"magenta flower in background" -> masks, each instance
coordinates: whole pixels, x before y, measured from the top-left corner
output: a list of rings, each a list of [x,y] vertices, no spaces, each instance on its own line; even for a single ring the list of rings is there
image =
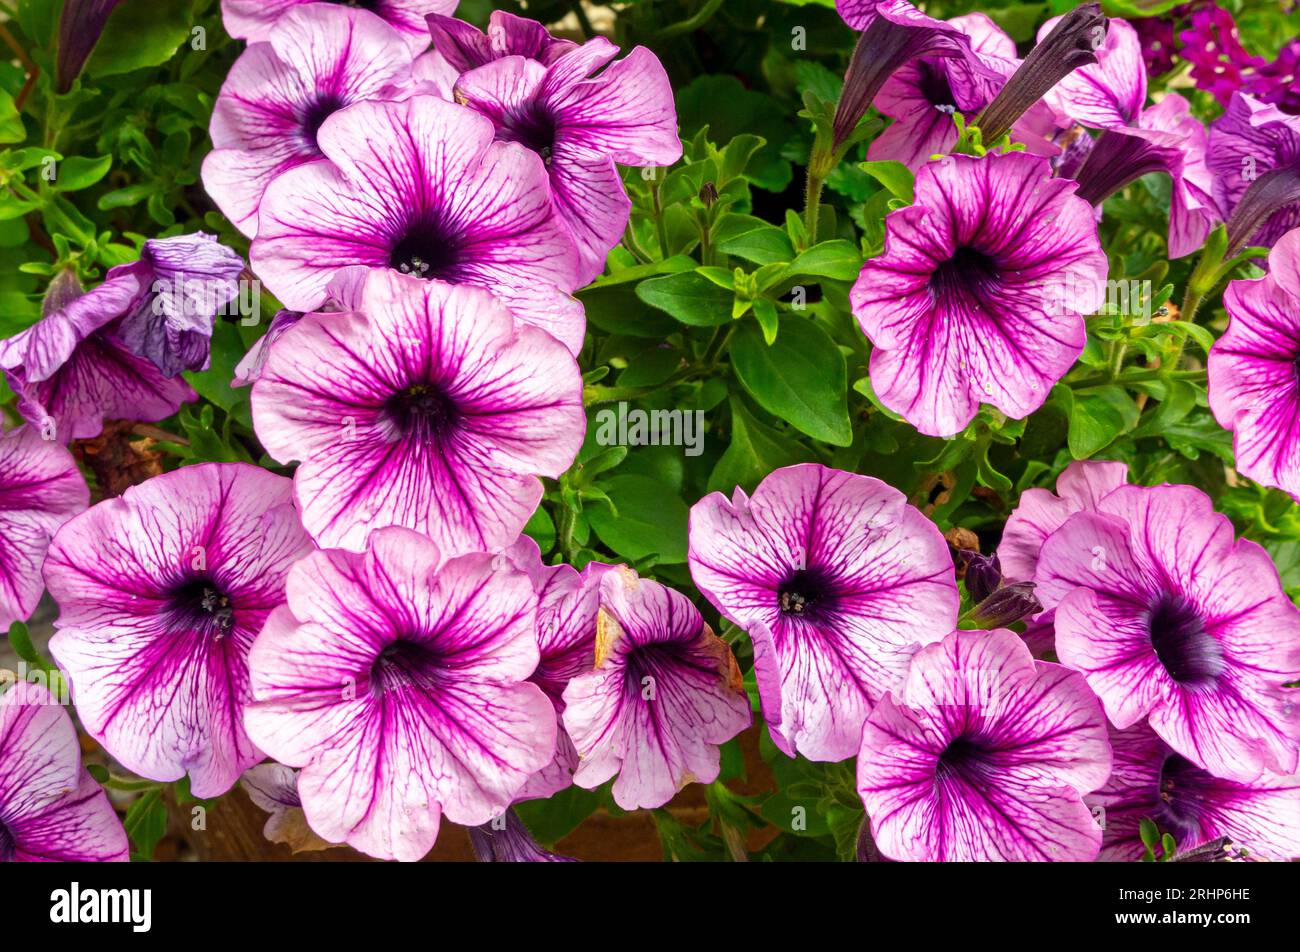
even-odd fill
[[[1174,11],[1162,16],[1134,18],[1130,25],[1136,30],[1147,71],[1149,77],[1159,77],[1172,70],[1175,64],[1174,55],[1177,48],[1175,34]]]
[[[1179,55],[1192,65],[1191,76],[1197,87],[1213,94],[1219,103],[1226,106],[1233,95],[1243,85],[1243,73],[1265,63],[1262,59],[1250,55],[1240,43],[1238,28],[1231,13],[1213,3],[1201,3],[1190,10],[1188,27],[1179,32],[1180,46]]]
[[[252,391],[252,414],[257,435],[273,459],[303,461],[294,474],[295,495],[306,527],[320,545],[361,551],[372,529],[398,524],[427,534],[445,554],[499,549],[513,542],[541,499],[539,475],[558,477],[573,461],[585,434],[580,369],[564,347],[539,329],[518,322],[485,290],[372,270],[352,313],[312,313],[291,327],[272,350]]]
[[[720,774],[720,746],[750,725],[752,714],[731,649],[707,627],[697,609],[684,595],[621,566],[603,575],[600,582],[600,604],[593,670],[573,676],[564,692],[563,723],[580,757],[573,782],[591,790],[618,774],[611,790],[616,803],[625,810],[660,807],[690,782],[710,783]]]
[[[41,568],[51,539],[57,529],[70,518],[86,509],[89,502],[89,491],[72,455],[60,444],[42,438],[32,426],[26,425],[16,430],[0,433],[0,536],[5,542],[0,548],[0,631],[7,631],[14,621],[27,620],[35,609],[44,589]]]
[[[128,861],[128,838],[103,789],[82,766],[81,753],[73,721],[45,687],[20,681],[0,694],[0,862],[67,862]]]
[[[549,797],[572,784],[579,761],[578,753],[563,725],[564,691],[573,677],[593,670],[596,653],[596,637],[601,578],[612,566],[597,562],[588,563],[581,572],[565,564],[544,565],[537,544],[530,537],[523,535],[505,551],[509,558],[532,580],[538,596],[537,631],[539,662],[529,680],[541,687],[554,706],[557,725],[556,753],[550,764],[530,778],[518,795],[517,800]]]
[[[1018,153],[982,157],[950,156],[923,166],[916,177],[914,205],[891,212],[886,219],[885,253],[866,262],[850,296],[855,316],[874,346],[869,364],[872,382],[880,401],[925,434],[948,437],[960,432],[985,402],[1018,420],[1043,405],[1051,387],[1073,366],[1085,343],[1084,315],[1094,312],[1104,300],[1107,264],[1090,206],[1074,195],[1075,183],[1053,178],[1046,160]]]
[[[323,304],[330,280],[343,268],[359,265],[487,288],[504,300],[519,319],[548,331],[576,354],[582,345],[585,321],[581,305],[567,294],[580,284],[577,248],[552,209],[546,168],[540,157],[517,143],[495,142],[493,122],[473,111],[423,94],[402,102],[358,103],[332,114],[320,127],[316,142],[328,159],[299,166],[278,176],[263,195],[256,238],[249,253],[256,272],[286,307],[306,312]]]
[[[188,774],[196,797],[218,796],[233,786],[242,772],[263,758],[243,729],[242,711],[249,698],[247,659],[251,643],[272,609],[283,602],[285,578],[291,564],[312,547],[293,509],[290,480],[243,463],[204,463],[156,476],[72,519],[56,533],[44,565],[45,584],[61,609],[49,650],[70,679],[76,709],[87,732],[133,773],[153,780],[174,781]]]
[[[715,492],[696,503],[690,514],[689,563],[694,583],[727,619],[748,631],[754,644],[755,670],[764,716],[774,742],[785,753],[823,761],[840,761],[856,753],[866,717],[877,698],[901,682],[913,655],[921,645],[941,639],[955,626],[959,599],[948,548],[937,528],[896,490],[875,479],[808,463],[775,470],[758,485],[751,499],[738,487],[730,500]]]
[[[1047,539],[1038,558],[1036,594],[1054,615],[1057,653],[1063,663],[1083,673],[1116,727],[1122,730],[1145,721],[1180,755],[1217,775],[1249,782],[1265,773],[1294,774],[1300,737],[1300,709],[1282,685],[1300,677],[1300,613],[1285,595],[1270,557],[1257,543],[1234,539],[1231,521],[1213,511],[1208,495],[1190,486],[1120,486],[1099,500],[1094,511],[1078,511]]]
[[[1138,861],[1146,854],[1139,832],[1141,819],[1148,818],[1175,838],[1176,854],[1197,848],[1222,837],[1229,838],[1233,850],[1246,849],[1249,856],[1285,862],[1300,856],[1300,778],[1267,775],[1247,784],[1215,777],[1170,748],[1151,728],[1141,723],[1123,731],[1109,730],[1115,764],[1108,782],[1085,800],[1105,818],[1101,861]]]
[[[251,44],[232,66],[214,105],[210,129],[213,148],[202,164],[203,186],[216,205],[246,236],[256,235],[258,207],[265,189],[278,173],[322,157],[315,136],[325,118],[351,103],[375,99],[402,99],[412,82],[412,53],[404,37],[372,12],[335,5],[316,3],[288,10],[267,33],[265,41]]]
[[[1233,95],[1224,113],[1211,125],[1207,161],[1214,178],[1214,196],[1223,214],[1229,218],[1229,242],[1239,247],[1248,244],[1270,247],[1283,233],[1300,226],[1300,116],[1287,115],[1274,105],[1264,103],[1247,94],[1239,93]],[[1248,190],[1252,193],[1252,200],[1244,203]]]
[[[223,22],[227,32],[234,37],[252,42],[267,41],[282,18],[302,5],[315,4],[316,0],[222,0]],[[430,14],[449,15],[455,11],[458,0],[370,0],[362,6],[383,19],[403,36],[413,53],[417,53],[429,46],[429,32],[425,20]],[[362,5],[344,0],[338,5],[351,6]]]
[[[500,10],[492,10],[485,33],[473,25],[449,16],[431,15],[426,19],[436,52],[459,74],[508,56],[521,56],[548,66],[560,57],[578,47],[574,42],[552,36],[541,23]]]
[[[448,559],[425,537],[399,527],[374,532],[364,555],[339,550],[314,552],[291,569],[286,604],[271,615],[253,647],[250,661],[255,702],[245,713],[248,734],[278,761],[301,769],[297,787],[309,824],[323,838],[383,859],[418,860],[434,845],[442,816],[462,825],[480,825],[503,813],[529,777],[553,759],[556,739],[554,710],[542,690],[526,680],[537,666],[536,597],[530,579],[503,556],[475,553]]]
[[[140,276],[131,271],[111,270],[107,281],[85,293],[73,272],[63,272],[53,280],[45,299],[42,318],[35,325],[0,343],[0,365],[9,386],[16,395],[18,413],[45,437],[65,442],[99,435],[105,419],[159,420],[174,414],[182,403],[197,399],[197,395],[181,377],[167,378],[153,363],[130,352],[116,334],[122,317],[131,312],[146,291]]]
[[[1224,294],[1224,303],[1231,319],[1227,330],[1212,346],[1208,362],[1209,404],[1219,424],[1234,432],[1234,467],[1243,475],[1263,485],[1278,487],[1300,499],[1300,431],[1296,430],[1300,412],[1300,380],[1296,377],[1300,356],[1300,228],[1283,235],[1268,253],[1269,274],[1257,280],[1232,280]]]
[[[493,120],[498,140],[520,143],[538,154],[547,168],[555,211],[573,238],[580,256],[579,281],[584,285],[602,272],[608,251],[620,242],[631,208],[616,165],[669,166],[682,156],[672,89],[665,71],[651,50],[638,46],[622,59],[611,63],[619,48],[599,36],[546,66],[522,56],[507,56],[463,74],[455,85],[454,99]]]
[[[858,762],[858,788],[870,820],[872,838],[883,856],[902,861],[1087,861],[1095,859],[1103,837],[1082,796],[1103,785],[1112,767],[1103,709],[1081,676],[1059,665],[1034,660],[1017,635],[1003,628],[986,631],[957,631],[918,652],[901,687],[881,698],[865,725]]]

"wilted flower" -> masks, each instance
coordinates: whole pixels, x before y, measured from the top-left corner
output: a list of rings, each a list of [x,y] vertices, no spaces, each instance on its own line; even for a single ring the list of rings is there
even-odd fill
[[[321,545],[361,550],[371,529],[398,524],[428,534],[445,554],[499,549],[515,539],[542,497],[539,475],[557,477],[571,465],[585,434],[579,367],[564,347],[539,329],[519,322],[485,290],[380,271],[343,274],[342,283],[357,273],[367,276],[351,313],[312,313],[293,325],[273,348],[252,391],[253,420],[259,438],[275,460],[302,460],[293,478],[304,525]]]
[[[942,638],[955,626],[959,598],[946,543],[937,529],[897,491],[876,479],[803,463],[774,471],[761,482],[750,499],[738,487],[730,501],[720,493],[709,494],[691,509],[688,559],[693,581],[726,618],[749,632],[755,648],[755,670],[765,721],[777,746],[791,757],[797,752],[812,760],[839,761],[855,754],[868,711],[881,695],[899,683],[919,646]]]
[[[1099,500],[1094,511],[1075,512],[1042,546],[1036,573],[1038,596],[1055,615],[1056,651],[1063,663],[1083,673],[1104,704],[1110,720],[1121,730],[1146,720],[1167,744],[1192,762],[1220,776],[1249,781],[1267,772],[1286,774],[1296,772],[1300,709],[1282,685],[1300,676],[1300,613],[1285,595],[1270,557],[1257,543],[1234,539],[1231,521],[1214,512],[1208,495],[1190,486],[1118,487]]]
[[[1268,253],[1269,274],[1257,280],[1233,280],[1224,293],[1224,305],[1231,319],[1227,330],[1211,348],[1208,364],[1210,406],[1220,424],[1234,433],[1234,466],[1243,475],[1263,485],[1281,488],[1300,499],[1300,437],[1295,424],[1300,412],[1300,378],[1296,377],[1300,354],[1300,228],[1282,236]]]
[[[541,23],[500,10],[492,10],[486,33],[471,24],[449,16],[431,15],[426,19],[436,52],[459,74],[507,56],[521,56],[548,66],[561,56],[577,48],[578,44],[551,35]]]
[[[572,678],[564,692],[563,722],[580,757],[573,783],[592,790],[616,775],[611,794],[622,809],[660,807],[689,782],[711,783],[720,771],[719,746],[751,724],[751,711],[731,649],[710,630],[693,604],[680,593],[620,566],[602,576],[594,668]]]
[[[969,619],[976,628],[1000,628],[1040,613],[1043,607],[1034,593],[1035,583],[1026,581],[1005,584],[979,601],[969,614]]]
[[[490,823],[470,828],[469,832],[471,841],[477,860],[481,862],[575,862],[572,858],[560,856],[543,849],[535,842],[514,810],[510,808],[500,817]]]
[[[426,537],[399,527],[375,531],[364,555],[338,550],[313,552],[290,570],[286,604],[271,615],[253,647],[250,662],[255,701],[244,716],[250,736],[280,762],[301,769],[297,787],[310,827],[329,842],[345,842],[374,857],[412,861],[423,857],[435,843],[442,815],[459,824],[476,826],[504,813],[528,778],[554,757],[555,712],[542,690],[526,680],[537,665],[536,598],[531,581],[503,556],[474,553],[448,559]]]
[[[368,0],[364,4],[342,0],[340,5],[362,6],[385,20],[403,36],[413,52],[419,52],[429,45],[429,34],[426,19],[430,14],[449,15],[456,9],[457,0]],[[225,29],[231,36],[253,42],[266,41],[281,19],[297,8],[312,3],[317,0],[222,0],[222,12]]]
[[[89,491],[72,455],[60,444],[42,438],[32,426],[26,425],[14,431],[0,432],[0,536],[5,542],[0,548],[0,631],[7,631],[13,621],[27,619],[35,609],[44,589],[41,568],[53,533],[71,517],[86,509],[89,501]]]
[[[0,862],[62,862],[127,861],[129,853],[126,833],[103,790],[83,767],[74,722],[44,686],[20,681],[0,693]]]
[[[269,842],[286,844],[295,852],[313,851],[327,848],[331,845],[315,834],[307,824],[297,788],[298,771],[278,763],[268,762],[249,768],[240,779],[240,785],[255,805],[269,814],[262,833]]]
[[[85,729],[130,771],[153,780],[172,781],[189,774],[191,790],[198,797],[220,796],[263,756],[245,734],[241,715],[249,697],[247,652],[270,611],[284,600],[285,575],[293,561],[311,548],[290,499],[291,481],[244,463],[207,463],[156,476],[66,522],[55,536],[44,565],[44,581],[61,609],[49,650],[70,678],[74,702]]]
[[[1300,225],[1300,116],[1289,115],[1246,94],[1236,93],[1223,114],[1211,126],[1207,161],[1214,178],[1214,196],[1224,215],[1229,216],[1228,235],[1231,252],[1251,244],[1270,247],[1283,234]]]
[[[881,698],[865,725],[858,763],[858,788],[871,821],[872,838],[883,855],[900,861],[1089,861],[1096,858],[1102,835],[1082,797],[1100,786],[1111,771],[1111,756],[1102,709],[1081,676],[1058,665],[1035,660],[1013,631],[958,631],[918,652],[901,687]]]
[[[547,169],[556,213],[566,226],[580,253],[579,282],[585,284],[602,272],[607,252],[621,240],[631,210],[616,165],[669,166],[682,156],[669,78],[653,52],[638,46],[622,59],[611,63],[619,48],[603,38],[595,38],[547,66],[522,56],[507,56],[461,75],[454,88],[455,99],[493,120],[499,140],[520,143],[539,155]]]
[[[1051,387],[1072,367],[1086,340],[1083,316],[1096,310],[1104,300],[1107,264],[1090,206],[1074,195],[1074,183],[1052,178],[1047,161],[1020,153],[990,154],[983,157],[949,156],[922,167],[915,180],[915,204],[887,215],[885,253],[866,262],[851,294],[852,309],[874,346],[870,361],[871,380],[880,401],[927,435],[951,437],[962,430],[984,402],[1019,420],[1044,404]]]
[[[274,317],[268,326],[265,334],[252,345],[236,367],[231,386],[236,387],[248,386],[256,382],[260,377],[273,346],[287,330],[296,324],[304,316],[301,312],[281,310]]]
[[[402,102],[359,102],[329,116],[318,130],[317,144],[328,159],[299,166],[277,176],[264,194],[250,257],[267,286],[289,309],[314,310],[325,301],[329,282],[343,268],[358,265],[489,288],[522,320],[545,329],[576,353],[581,347],[585,322],[581,305],[566,294],[579,284],[578,253],[562,222],[554,215],[545,165],[537,155],[517,143],[496,142],[493,123],[472,110],[422,94]]]
[[[1249,784],[1215,777],[1173,750],[1148,726],[1140,723],[1126,730],[1109,729],[1115,764],[1108,782],[1085,800],[1104,817],[1101,861],[1138,861],[1147,852],[1140,836],[1140,821],[1145,818],[1155,823],[1160,832],[1174,836],[1177,856],[1227,836],[1234,850],[1246,850],[1249,857],[1287,861],[1300,856],[1300,778],[1264,775]]]
[[[213,148],[202,164],[203,188],[227,217],[246,235],[256,235],[258,206],[267,186],[280,172],[322,157],[315,136],[325,118],[351,103],[382,98],[402,98],[412,80],[412,53],[403,36],[371,12],[316,2],[288,10],[266,34],[264,41],[251,44],[232,66],[214,104],[210,129]]]

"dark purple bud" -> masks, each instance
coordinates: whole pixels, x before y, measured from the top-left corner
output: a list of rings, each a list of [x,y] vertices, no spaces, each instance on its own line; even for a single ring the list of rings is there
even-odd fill
[[[996,554],[989,556],[963,549],[962,555],[965,561],[965,569],[964,578],[967,591],[973,601],[978,604],[988,598],[998,587],[1002,579],[999,559]]]
[[[576,862],[573,858],[559,856],[543,849],[535,842],[513,808],[508,808],[504,815],[487,824],[469,828],[470,837],[478,862]]]
[[[1064,16],[1040,43],[1033,48],[994,99],[973,123],[979,125],[984,143],[991,144],[1009,132],[1016,121],[1062,79],[1079,67],[1097,62],[1096,51],[1104,47],[1109,20],[1101,13],[1099,3],[1091,3],[1078,7]]]
[[[60,18],[56,64],[56,92],[60,94],[68,92],[80,73],[103,32],[110,15],[121,0],[65,0]]]
[[[702,203],[707,207],[711,207],[719,200],[719,194],[715,183],[711,181],[706,181],[699,191],[699,197]]]
[[[968,613],[967,619],[976,627],[988,629],[1005,627],[1010,624],[1043,611],[1043,606],[1034,593],[1035,583],[1026,581],[1012,583],[998,589],[979,602],[975,608]]]
[[[1300,162],[1263,173],[1251,183],[1240,199],[1227,224],[1228,245],[1225,257],[1230,258],[1248,246],[1250,238],[1278,211],[1286,207],[1300,202]]]
[[[1182,156],[1177,150],[1157,145],[1139,136],[1108,130],[1102,132],[1075,177],[1080,184],[1076,194],[1093,205],[1097,205],[1130,183],[1151,172],[1163,172],[1173,174],[1182,168]]]

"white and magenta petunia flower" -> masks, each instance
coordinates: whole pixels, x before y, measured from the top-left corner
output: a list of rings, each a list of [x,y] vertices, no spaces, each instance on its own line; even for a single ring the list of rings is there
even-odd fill
[[[68,521],[55,536],[44,565],[44,581],[61,609],[49,650],[70,678],[73,698],[85,729],[128,769],[151,780],[174,781],[188,774],[196,797],[218,796],[234,785],[243,771],[263,758],[243,729],[242,712],[250,697],[247,652],[270,612],[284,601],[285,578],[291,564],[312,547],[292,505],[290,480],[243,463],[204,463],[152,478]]]
[[[360,4],[352,0],[343,0],[339,3],[319,4],[314,0],[222,0],[222,12],[225,29],[233,37],[253,42],[267,41],[283,18],[303,6],[334,5],[363,7],[384,20],[401,34],[413,53],[418,53],[429,45],[430,38],[426,18],[430,15],[450,15],[456,10],[458,0],[370,0]]]
[[[1269,273],[1257,280],[1237,280],[1230,283],[1223,297],[1230,319],[1228,329],[1212,346],[1208,361],[1209,405],[1220,424],[1234,433],[1235,467],[1241,474],[1265,486],[1279,487],[1300,499],[1300,339],[1300,227],[1279,238],[1268,255]]]
[[[574,42],[552,36],[542,23],[495,9],[490,15],[486,33],[469,23],[448,16],[430,15],[427,22],[435,50],[456,73],[463,73],[507,56],[521,56],[548,66],[560,57],[578,47]]]
[[[1201,121],[1191,114],[1188,101],[1176,93],[1166,94],[1156,106],[1146,109],[1147,77],[1137,33],[1125,20],[1112,19],[1096,64],[1082,67],[1065,78],[1045,97],[1060,126],[1067,128],[1076,123],[1102,132],[1073,176],[1079,183],[1078,195],[1095,206],[1142,176],[1157,172],[1168,174],[1172,183],[1168,240],[1170,256],[1178,258],[1198,250],[1221,215],[1213,195],[1214,181],[1206,161],[1208,134]],[[1041,28],[1040,35],[1050,29],[1054,19]]]
[[[1189,760],[1219,776],[1250,782],[1264,773],[1290,774],[1296,772],[1300,739],[1300,706],[1283,685],[1300,677],[1300,614],[1283,592],[1275,567],[1263,548],[1246,540],[1235,541],[1230,520],[1214,512],[1208,495],[1190,486],[1119,486],[1098,501],[1094,511],[1078,511],[1046,540],[1038,557],[1036,594],[1054,615],[1057,654],[1065,665],[1082,672],[1100,697],[1111,721],[1122,730],[1146,720],[1167,744]]]
[[[1224,215],[1229,217],[1229,247],[1243,247],[1248,244],[1271,247],[1280,236],[1300,225],[1300,116],[1284,113],[1275,105],[1262,102],[1245,93],[1234,93],[1224,113],[1210,127],[1207,163],[1213,175],[1214,195]]]
[[[254,43],[233,63],[214,105],[210,131],[213,148],[202,164],[204,189],[225,215],[247,236],[256,235],[258,207],[266,187],[280,172],[323,157],[316,143],[316,134],[326,117],[352,103],[375,99],[402,99],[412,81],[412,53],[404,37],[377,16],[365,10],[323,3],[296,6],[277,20],[262,42]]]
[[[581,305],[567,294],[580,284],[577,249],[552,207],[547,170],[540,157],[518,143],[496,142],[493,122],[471,110],[426,94],[400,102],[358,102],[329,116],[317,131],[317,144],[327,159],[300,166],[278,175],[264,194],[250,254],[256,272],[287,308],[310,312],[325,301],[330,280],[343,268],[359,265],[487,288],[503,299],[521,320],[541,327],[578,353],[586,324]]]
[[[505,551],[507,556],[531,578],[538,596],[537,631],[539,662],[530,680],[543,690],[554,706],[557,725],[556,753],[551,763],[530,778],[516,799],[546,798],[571,785],[579,762],[578,754],[563,724],[564,691],[574,677],[592,670],[595,664],[597,623],[601,578],[613,567],[596,561],[587,564],[581,572],[566,564],[544,565],[537,544],[526,535],[521,537]]]
[[[351,313],[311,313],[287,330],[272,350],[252,391],[253,421],[262,445],[278,461],[302,460],[293,480],[305,527],[321,545],[361,551],[370,530],[396,524],[425,533],[446,553],[501,549],[516,538],[542,496],[539,475],[557,477],[570,466],[586,434],[578,365],[562,345],[537,328],[519,322],[485,290],[371,270]]]
[[[1226,836],[1234,851],[1244,849],[1249,857],[1285,861],[1300,857],[1300,778],[1267,775],[1247,784],[1215,777],[1173,750],[1148,726],[1141,723],[1123,731],[1109,730],[1114,759],[1110,780],[1085,800],[1096,811],[1103,826],[1101,861],[1138,861],[1146,852],[1139,834],[1140,822],[1144,817],[1156,823],[1160,832],[1173,835],[1178,855]]]
[[[103,789],[82,766],[80,748],[72,719],[45,687],[21,681],[0,692],[0,862],[65,862],[128,861],[128,838]]]
[[[750,725],[752,714],[731,649],[707,627],[698,610],[684,595],[621,566],[602,575],[594,669],[572,678],[564,692],[563,723],[580,756],[573,783],[591,790],[618,774],[611,791],[616,803],[624,809],[659,808],[690,782],[710,783],[720,774],[720,746]]]
[[[364,555],[338,550],[314,552],[294,566],[288,577],[287,603],[271,615],[253,647],[250,661],[255,698],[244,719],[251,737],[280,762],[301,769],[297,789],[310,826],[322,837],[384,859],[418,860],[434,845],[442,816],[462,825],[480,825],[503,813],[528,779],[555,756],[555,711],[541,688],[527,680],[537,666],[536,597],[531,580],[504,556],[474,553],[446,559],[429,539],[403,528],[389,528],[374,533]]]
[[[899,861],[1092,861],[1097,855],[1103,836],[1083,798],[1104,783],[1112,767],[1103,709],[1080,675],[1061,666],[1035,660],[1013,631],[997,629],[989,631],[954,631],[941,642],[927,646],[916,655],[903,686],[880,700],[865,725],[858,763],[858,788],[870,819],[872,837],[881,854]]]
[[[1107,264],[1090,206],[1074,195],[1075,183],[1053,178],[1046,160],[1019,153],[948,157],[924,165],[916,176],[914,205],[891,212],[886,219],[885,254],[866,262],[850,296],[855,316],[874,345],[870,361],[871,380],[882,403],[927,435],[951,436],[961,431],[985,402],[1014,418],[1023,418],[1043,404],[1051,387],[1073,366],[1085,343],[1084,315],[1094,312],[1104,299]]]
[[[26,425],[14,431],[0,432],[0,536],[5,542],[0,548],[0,631],[7,631],[12,622],[27,619],[35,609],[44,589],[41,568],[51,539],[58,528],[70,518],[85,510],[89,502],[89,491],[72,455],[60,444],[42,438],[32,426]]]
[[[455,86],[454,99],[493,120],[499,140],[520,143],[540,156],[550,176],[551,193],[556,212],[571,234],[580,254],[580,283],[587,283],[602,272],[608,251],[621,240],[631,208],[615,165],[669,166],[682,156],[671,84],[654,53],[638,46],[622,59],[611,63],[619,48],[603,38],[596,38],[545,66],[524,56],[506,56],[461,75]]]
[[[764,716],[775,744],[789,756],[799,753],[812,760],[837,761],[852,756],[858,749],[863,724],[875,700],[901,682],[913,655],[921,645],[941,639],[956,625],[959,597],[947,545],[938,530],[896,490],[876,479],[805,463],[776,470],[761,482],[750,499],[738,487],[730,501],[720,493],[710,494],[691,508],[688,563],[696,585],[727,619],[748,631],[754,644],[756,674]]]

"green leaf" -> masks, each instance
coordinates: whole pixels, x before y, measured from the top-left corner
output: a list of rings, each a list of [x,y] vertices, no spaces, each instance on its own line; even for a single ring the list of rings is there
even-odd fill
[[[713,239],[716,247],[720,252],[760,265],[789,262],[795,255],[793,245],[784,230],[753,216],[737,214],[728,214],[723,216],[715,227]]]
[[[646,476],[628,474],[614,476],[600,484],[617,508],[617,516],[603,506],[595,506],[586,511],[590,524],[602,541],[617,554],[635,562],[657,554],[659,564],[683,563],[686,559],[688,507],[675,490]]]
[[[26,138],[26,130],[13,98],[6,90],[0,88],[0,143],[20,142]]]
[[[904,201],[909,205],[914,202],[914,177],[911,171],[901,162],[890,160],[864,162],[860,164],[861,169],[877,181],[895,197]]]
[[[734,297],[732,292],[720,287],[713,280],[693,271],[675,274],[643,281],[636,288],[636,296],[644,302],[669,314],[682,323],[693,326],[715,326],[728,323],[731,319],[731,310]]]
[[[775,469],[798,463],[816,461],[816,456],[810,449],[778,431],[759,422],[746,410],[740,401],[732,399],[731,404],[731,442],[709,476],[708,491],[720,491],[729,495],[737,485],[751,493],[759,481]]]
[[[111,154],[93,159],[77,156],[66,159],[55,166],[56,173],[52,188],[65,192],[74,191],[86,188],[100,181],[107,173],[112,164]]]
[[[1068,444],[1073,459],[1087,459],[1107,446],[1119,436],[1135,427],[1139,418],[1139,410],[1127,392],[1120,386],[1107,386],[1087,393],[1073,394],[1067,388],[1058,385],[1054,390],[1054,397],[1065,401],[1069,421]]]
[[[191,3],[174,0],[168,3],[122,3],[113,12],[86,66],[86,74],[97,77],[116,75],[147,67],[160,65],[168,61],[182,44],[189,40],[192,20]]]
[[[514,808],[532,836],[542,846],[550,848],[575,829],[600,806],[602,796],[599,790],[589,790],[573,785],[544,800],[528,800],[515,804]]]
[[[797,318],[788,318],[782,333],[770,347],[757,324],[744,323],[729,346],[734,369],[743,386],[765,410],[790,423],[804,433],[837,446],[849,446],[853,439],[847,411],[847,375],[844,357],[829,336],[815,323]]]
[[[779,327],[779,319],[775,303],[768,298],[757,298],[752,303],[755,316],[763,332],[765,342],[770,346],[776,339]]]
[[[150,861],[157,844],[166,833],[167,821],[167,809],[161,790],[153,789],[146,791],[130,805],[123,822],[132,847],[132,859],[139,861]]]
[[[767,281],[763,289],[774,287],[798,277],[813,277],[844,281],[856,280],[861,270],[862,257],[857,247],[847,240],[837,239],[817,244],[800,253],[783,271]]]

